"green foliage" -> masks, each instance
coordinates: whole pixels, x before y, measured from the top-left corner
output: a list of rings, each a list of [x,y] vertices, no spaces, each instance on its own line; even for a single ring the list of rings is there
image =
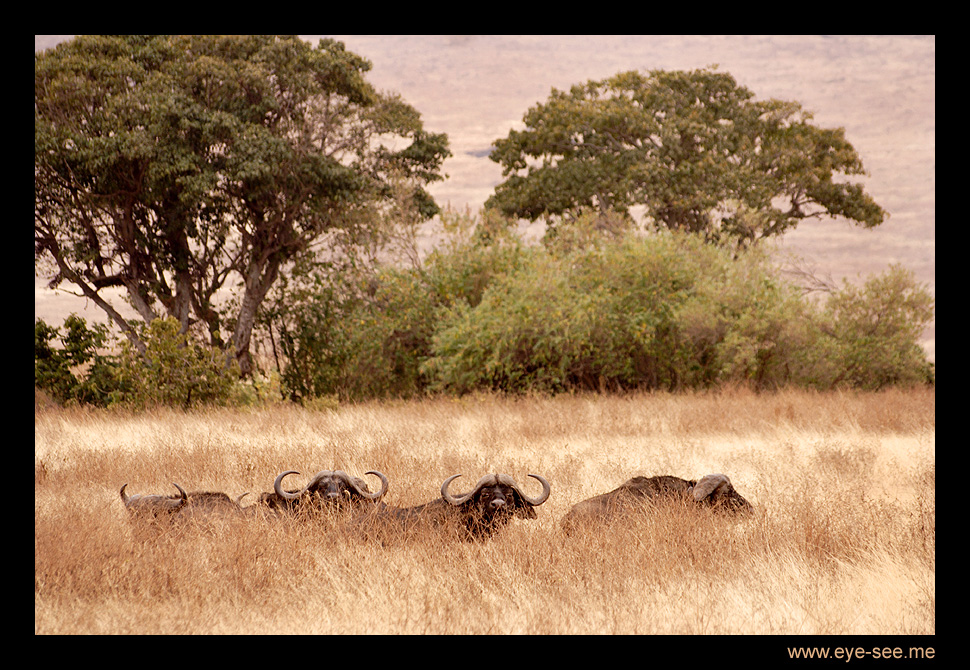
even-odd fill
[[[280,336],[274,338],[284,392],[291,398],[303,401],[335,395],[343,398],[356,399],[371,397],[406,397],[414,394],[424,386],[418,366],[426,351],[434,321],[433,297],[416,273],[405,270],[383,269],[370,278],[347,282],[351,275],[312,274],[303,278],[306,284],[275,301],[272,313],[266,312],[264,327]]]
[[[430,253],[424,265],[424,276],[439,305],[446,306],[462,302],[474,307],[481,302],[485,289],[496,279],[515,272],[521,264],[525,250],[521,240],[510,231],[508,222],[491,212],[484,211],[479,218],[449,211],[443,214],[444,242]]]
[[[35,384],[61,403],[68,401],[106,407],[111,396],[119,387],[114,375],[116,367],[112,357],[100,352],[108,343],[108,328],[103,324],[94,324],[89,328],[84,319],[72,313],[65,321],[63,336],[57,327],[50,326],[40,319],[35,322]],[[53,346],[58,338],[61,342],[59,347]]]
[[[159,405],[190,407],[208,404],[225,404],[231,396],[239,376],[235,361],[230,352],[194,343],[181,331],[178,320],[170,318],[152,320],[141,337],[146,344],[146,351],[142,354],[126,340],[122,345],[117,376],[123,390],[115,393],[112,399],[114,403],[136,407],[148,407]]]
[[[317,273],[316,266],[300,266],[280,283],[261,311],[258,326],[271,342],[283,395],[293,400],[299,400],[330,392],[334,384],[336,371],[342,366],[345,347],[339,329],[343,315],[342,303],[346,300],[336,284],[336,278],[342,276],[327,269]]]
[[[435,356],[425,367],[434,371],[437,389],[463,392],[482,387],[507,391],[618,388],[679,388],[709,383],[715,376],[709,368],[715,363],[694,355],[694,349],[705,348],[703,329],[695,326],[696,336],[687,333],[678,316],[706,297],[699,295],[701,273],[720,252],[691,239],[667,235],[643,239],[630,237],[561,254],[534,247],[519,270],[493,282],[476,308],[461,304],[449,312],[435,335]]]
[[[285,394],[306,404],[316,398],[411,397],[425,392],[431,380],[421,366],[431,353],[431,340],[438,323],[440,310],[456,303],[477,305],[490,281],[516,267],[521,249],[520,241],[509,233],[505,222],[494,218],[480,220],[448,210],[442,214],[441,221],[446,233],[442,246],[431,253],[421,266],[406,268],[371,264],[356,256],[348,257],[338,272],[331,264],[303,265],[282,282],[261,314],[260,329],[271,338]]]
[[[886,278],[875,279],[861,291],[848,285],[823,309],[806,299],[797,287],[781,279],[766,254],[753,251],[734,258],[729,251],[703,243],[697,236],[669,234],[643,237],[633,235],[567,251],[533,248],[523,253],[518,268],[491,281],[477,306],[460,301],[442,312],[433,339],[433,354],[422,366],[436,390],[461,393],[479,389],[553,392],[584,389],[660,389],[707,388],[729,383],[764,389],[784,386],[878,388],[887,384],[923,383],[932,380],[932,369],[917,341],[931,314],[932,299],[896,269]]]
[[[371,64],[331,39],[313,47],[293,36],[83,36],[35,57],[35,265],[48,263],[55,281],[73,281],[129,336],[118,359],[98,353],[107,343],[107,328],[69,317],[63,334],[41,321],[35,322],[35,383],[60,401],[137,406],[259,402],[268,393],[328,408],[340,399],[413,396],[433,392],[707,388],[733,382],[761,389],[783,386],[878,388],[893,384],[932,383],[934,372],[917,340],[933,313],[933,297],[899,266],[859,287],[847,284],[823,303],[812,302],[778,274],[756,241],[782,234],[807,217],[840,216],[872,228],[887,215],[850,177],[865,172],[842,129],[819,129],[797,102],[758,101],[729,75],[712,70],[629,72],[557,92],[525,114],[525,128],[495,142],[491,158],[503,166],[505,178],[479,217],[439,211],[424,186],[441,178],[448,138],[424,131],[418,113],[398,96],[378,92],[363,78]],[[248,342],[253,323],[269,338],[279,371],[244,389],[234,377],[254,373]],[[439,212],[444,240],[421,262],[413,237],[416,227]],[[543,246],[529,246],[515,235],[508,217],[547,218]],[[122,287],[147,326],[126,322],[99,295],[108,287]],[[632,225],[631,208],[643,205],[656,230],[645,236]],[[238,276],[238,293],[217,309],[212,298]],[[210,347],[185,336],[190,320],[204,324]],[[394,243],[411,266],[376,262]]]
[[[603,80],[574,86],[567,92],[554,89],[547,101],[530,109],[524,117],[525,129],[511,131],[506,138],[495,141],[491,159],[501,164],[505,178],[485,205],[511,216],[533,219],[544,216],[554,228],[590,209],[603,213],[613,210],[627,216],[632,205],[643,205],[656,227],[698,233],[710,241],[744,248],[763,238],[780,235],[806,217],[841,216],[870,228],[881,223],[887,215],[860,186],[840,177],[864,174],[863,164],[841,129],[818,129],[798,103],[774,100],[757,101],[727,73],[708,70],[625,72]]]
[[[177,317],[184,330],[193,320],[205,324],[211,345],[222,347],[224,322],[233,324],[232,343],[243,374],[251,373],[250,338],[256,310],[287,264],[306,254],[313,244],[344,234],[367,238],[370,214],[394,197],[394,181],[407,180],[413,208],[427,218],[439,209],[424,187],[442,178],[440,168],[449,153],[446,135],[424,131],[417,111],[393,94],[380,93],[364,79],[372,64],[333,40],[322,40],[315,47],[296,36],[250,35],[79,36],[35,56],[35,266],[45,266],[54,284],[66,280],[80,287],[132,339],[139,333],[100,296],[107,287],[120,287],[145,324],[160,315]],[[214,298],[220,291],[234,293],[236,313],[225,314]]]
[[[760,389],[780,387],[790,383],[801,384],[799,357],[812,348],[809,338],[811,312],[797,288],[779,279],[767,255],[751,252],[737,259],[722,254],[706,268],[697,299],[679,315],[681,324],[693,343],[696,354],[702,359],[711,357],[707,381],[741,383]]]
[[[916,282],[914,275],[895,263],[884,273],[871,278],[861,287],[847,283],[826,302],[822,331],[832,339],[838,371],[831,384],[867,389],[880,389],[887,386],[934,382],[934,370],[918,343],[920,334],[933,317],[934,301],[928,290]]]
[[[50,346],[60,333],[39,320],[35,326],[35,375],[37,385],[62,400],[143,407],[155,404],[256,403],[281,394],[315,408],[333,407],[340,400],[413,397],[429,393],[464,393],[487,390],[511,393],[641,389],[706,389],[728,384],[763,389],[785,387],[881,389],[886,386],[933,383],[933,369],[918,341],[933,312],[933,297],[898,265],[858,286],[847,282],[824,301],[812,300],[777,272],[766,250],[752,249],[738,256],[688,233],[597,235],[598,216],[585,215],[570,229],[538,246],[527,246],[498,221],[448,215],[446,241],[417,268],[378,265],[305,266],[280,285],[287,290],[269,302],[262,326],[271,337],[280,370],[259,387],[241,387],[227,363],[227,352],[189,342],[174,319],[156,320],[142,336],[148,347],[143,355],[126,341],[117,363],[94,352],[105,343],[103,326],[88,330],[81,319],[69,318],[62,348]]]
[[[687,233],[641,234],[602,229],[603,216],[586,213],[540,246],[525,245],[494,214],[479,219],[451,214],[445,220],[446,239],[418,268],[388,268],[341,275],[355,281],[334,282],[319,275],[300,292],[290,291],[280,323],[285,386],[302,399],[323,398],[409,397],[430,392],[463,393],[486,389],[512,393],[592,390],[712,388],[731,383],[765,390],[790,385],[823,389],[838,387],[878,388],[886,384],[931,382],[933,371],[917,341],[932,312],[932,298],[898,268],[860,289],[848,284],[825,303],[815,302],[779,274],[766,249],[754,248],[739,255]]]
[[[372,285],[353,306],[342,325],[346,328],[344,336],[347,346],[344,364],[337,377],[334,392],[343,397],[359,398],[374,397],[409,397],[424,388],[425,381],[419,368],[421,362],[429,353],[429,344],[435,321],[435,298],[417,273],[405,270],[385,269],[377,274]]]
[[[443,325],[434,337],[435,358],[425,364],[425,370],[437,380],[437,386],[462,393],[479,388],[509,390],[545,389],[556,390],[565,385],[570,349],[575,338],[563,327],[570,316],[548,300],[554,294],[568,303],[568,286],[558,281],[555,270],[541,265],[534,259],[530,259],[517,273],[500,277],[485,290],[478,305],[473,308],[468,301],[459,301],[442,313]],[[579,323],[573,323],[577,329],[583,326]]]

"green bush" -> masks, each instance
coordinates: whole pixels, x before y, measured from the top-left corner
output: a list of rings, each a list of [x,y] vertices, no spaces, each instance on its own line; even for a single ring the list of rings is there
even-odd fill
[[[431,354],[432,338],[439,320],[439,311],[456,304],[478,304],[486,288],[497,278],[514,270],[519,262],[522,243],[508,232],[505,222],[488,217],[481,220],[447,211],[442,217],[446,232],[442,246],[431,253],[421,268],[357,267],[351,263],[337,270],[330,263],[303,269],[286,279],[260,315],[260,330],[272,336],[285,393],[302,402],[335,396],[346,399],[377,397],[411,397],[426,392],[430,380],[422,365]]]
[[[355,302],[339,325],[345,348],[341,368],[335,373],[333,389],[319,389],[343,397],[357,399],[372,397],[410,397],[420,393],[426,384],[419,366],[428,355],[435,316],[435,298],[419,274],[406,270],[385,269],[378,274],[370,292]]]
[[[280,378],[282,393],[291,400],[298,401],[332,392],[344,363],[348,347],[342,326],[345,319],[346,293],[330,279],[330,274],[311,271],[296,272],[292,277],[282,278],[272,297],[264,302],[257,324],[258,332],[265,332],[271,342]]]
[[[269,332],[279,365],[260,388],[242,386],[230,354],[190,342],[174,319],[154,321],[146,330],[144,355],[125,342],[117,359],[98,352],[108,344],[106,326],[88,326],[74,314],[65,323],[65,334],[39,320],[35,324],[35,384],[60,401],[134,406],[261,402],[264,395],[283,395],[315,407],[332,407],[338,400],[417,396],[430,392],[463,393],[486,389],[512,393],[640,389],[700,389],[735,383],[761,389],[786,387],[881,389],[887,386],[934,382],[934,371],[918,341],[933,312],[933,297],[898,265],[858,286],[847,282],[824,301],[813,301],[776,271],[769,253],[756,247],[737,256],[684,233],[600,235],[591,220],[546,239],[543,245],[526,246],[499,221],[455,217],[444,243],[418,267],[320,267],[284,278],[283,289],[261,314],[263,332]]]
[[[820,330],[832,340],[831,345],[837,364],[832,384],[864,389],[879,389],[892,385],[908,385],[934,382],[934,371],[919,343],[920,335],[933,317],[934,301],[926,287],[917,283],[913,273],[893,264],[885,273],[872,277],[860,288],[845,281],[841,289],[830,297],[822,314]]]
[[[678,308],[688,300],[697,280],[697,268],[705,263],[684,252],[675,236],[640,238],[629,236],[620,241],[559,253],[531,247],[517,271],[496,280],[485,292],[478,307],[460,303],[444,315],[434,339],[434,357],[425,368],[436,377],[436,388],[463,392],[480,387],[510,391],[553,391],[571,388],[656,387],[676,388],[687,382],[687,351],[675,319]],[[701,253],[720,253],[700,245]]]
[[[521,240],[510,231],[508,222],[497,218],[493,212],[484,212],[481,219],[449,212],[443,218],[444,242],[431,252],[424,264],[424,276],[437,304],[446,307],[463,302],[475,308],[480,302],[486,289],[497,279],[515,273],[520,267],[527,252]]]
[[[108,327],[103,324],[94,324],[89,328],[85,320],[72,313],[64,322],[64,335],[60,334],[60,329],[49,325],[40,318],[35,323],[35,384],[61,403],[70,402],[106,406],[113,392],[119,391],[120,386],[115,374],[116,366],[113,357],[98,351],[109,344]],[[56,340],[60,340],[60,347],[54,346]]]
[[[480,302],[474,307],[466,299],[455,302],[440,313],[441,323],[433,339],[434,358],[425,364],[424,371],[437,381],[436,387],[463,392],[479,388],[510,390],[539,389],[556,389],[565,384],[569,357],[576,340],[575,331],[582,328],[583,322],[572,313],[569,288],[553,268],[544,267],[531,258],[527,264],[514,274],[498,277],[483,293]],[[552,294],[561,300],[555,303],[547,298]]]
[[[116,376],[121,388],[112,394],[112,403],[138,407],[165,405],[188,407],[209,404],[227,404],[239,376],[238,366],[231,353],[191,342],[185,333],[181,333],[178,319],[170,317],[151,321],[141,339],[146,343],[146,352],[140,353],[129,341],[123,343]]]
[[[695,373],[688,386],[709,386],[719,383],[746,384],[758,389],[779,387],[792,382],[802,369],[797,359],[812,347],[809,306],[797,288],[779,278],[768,257],[758,249],[751,249],[736,259],[722,252],[707,254],[695,291],[678,312],[676,320],[688,343],[688,358]]]
[[[823,309],[779,276],[768,255],[757,248],[736,257],[691,235],[665,234],[647,236],[626,235],[615,241],[522,250],[517,268],[489,283],[477,305],[459,301],[443,311],[433,337],[433,353],[422,366],[434,390],[463,393],[477,389],[552,392],[577,389],[658,389],[707,388],[727,383],[748,385],[759,390],[785,386],[879,388],[886,385],[932,380],[932,369],[917,341],[932,313],[932,299],[898,268],[858,289],[847,284]]]
[[[645,237],[626,235],[615,241],[594,245],[564,258],[575,275],[580,292],[597,296],[591,340],[585,348],[589,353],[583,375],[576,379],[580,386],[589,388],[591,379],[597,379],[600,386],[627,388],[663,388],[674,389],[693,385],[697,370],[692,369],[691,345],[678,320],[678,314],[696,295],[700,273],[721,252],[690,237],[666,235]]]
[[[311,273],[301,278],[301,282],[275,298],[270,312],[264,312],[261,323],[262,330],[273,333],[284,394],[301,402],[334,396],[346,399],[360,399],[372,397],[409,397],[421,392],[424,382],[419,366],[428,349],[434,324],[434,297],[421,275],[413,271],[387,268],[365,277],[355,274]]]

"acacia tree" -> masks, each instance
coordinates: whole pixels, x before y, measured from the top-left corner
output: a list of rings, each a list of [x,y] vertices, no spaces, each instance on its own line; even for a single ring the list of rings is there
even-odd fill
[[[105,298],[105,288],[123,287],[126,299],[147,324],[161,316],[176,317],[184,333],[192,322],[202,321],[213,345],[224,346],[223,331],[231,331],[231,345],[244,375],[252,372],[249,345],[257,309],[288,263],[312,251],[312,244],[334,233],[369,234],[366,225],[402,180],[408,183],[416,206],[428,218],[438,210],[423,186],[436,179],[448,152],[446,135],[424,132],[419,113],[395,95],[377,92],[364,78],[371,64],[334,40],[321,40],[316,48],[295,36],[82,36],[35,55],[35,271],[48,276],[52,287],[68,281],[104,310],[141,351],[145,351],[138,333]],[[217,306],[216,295],[231,292],[230,309]]]
[[[776,100],[758,101],[728,74],[708,69],[691,71],[625,72],[604,80],[573,86],[568,92],[553,90],[549,100],[530,109],[524,117],[525,128],[496,141],[490,159],[502,165],[505,178],[485,205],[509,215],[533,220],[544,215],[554,227],[558,220],[574,219],[582,208],[619,211],[628,217],[631,206],[643,205],[656,226],[699,233],[711,240],[744,246],[785,232],[807,217],[842,216],[868,228],[880,224],[887,215],[863,189],[845,177],[865,174],[862,162],[841,129],[824,129],[811,124],[812,116],[797,103]]]

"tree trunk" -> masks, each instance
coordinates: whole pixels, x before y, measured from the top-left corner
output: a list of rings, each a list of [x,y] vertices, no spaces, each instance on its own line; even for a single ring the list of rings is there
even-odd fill
[[[246,276],[245,283],[245,292],[240,306],[232,339],[235,351],[236,359],[240,367],[240,375],[245,378],[252,376],[253,367],[250,349],[251,335],[257,311],[269,289],[278,277],[280,262],[274,256],[261,262],[255,261]]]

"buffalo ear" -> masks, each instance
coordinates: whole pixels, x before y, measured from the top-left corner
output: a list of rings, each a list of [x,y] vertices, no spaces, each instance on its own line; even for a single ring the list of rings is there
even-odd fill
[[[695,501],[702,501],[713,493],[722,486],[726,485],[730,486],[730,481],[726,475],[717,473],[704,476],[693,488],[692,492],[692,496]]]

